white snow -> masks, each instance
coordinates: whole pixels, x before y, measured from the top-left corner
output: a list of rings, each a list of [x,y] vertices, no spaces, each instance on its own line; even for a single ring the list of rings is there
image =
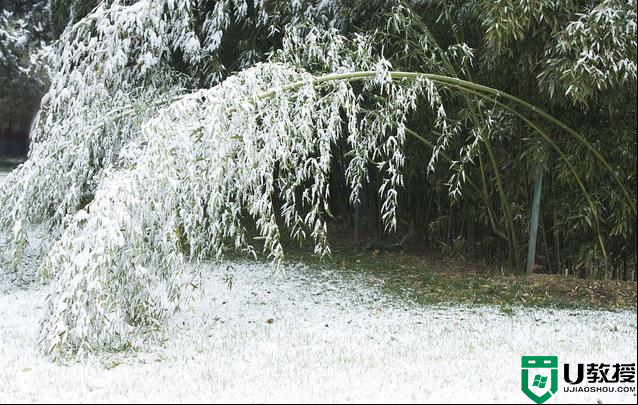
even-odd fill
[[[0,402],[51,402],[164,402],[293,402],[530,402],[520,390],[521,355],[557,355],[562,362],[636,362],[636,312],[615,312],[521,309],[508,316],[496,307],[421,307],[400,297],[384,295],[372,279],[364,274],[347,277],[333,270],[288,264],[283,274],[273,275],[271,265],[245,261],[203,266],[201,285],[191,307],[172,320],[165,344],[150,344],[131,354],[103,355],[68,366],[58,366],[39,354],[35,340],[46,287],[33,286],[23,291],[0,279]],[[636,402],[635,394],[567,394],[560,388],[550,402]]]

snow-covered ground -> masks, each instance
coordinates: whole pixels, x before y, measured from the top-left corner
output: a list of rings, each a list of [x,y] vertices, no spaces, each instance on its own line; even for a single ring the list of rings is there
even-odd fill
[[[507,315],[495,307],[419,307],[398,297],[383,295],[368,275],[346,278],[331,270],[289,265],[283,274],[273,275],[268,263],[235,263],[209,266],[202,272],[202,287],[194,299],[192,309],[177,315],[168,329],[168,340],[131,354],[97,358],[68,366],[53,364],[36,350],[37,322],[47,288],[16,289],[5,281],[0,284],[0,402],[46,401],[225,402],[317,402],[530,402],[520,390],[521,355],[557,355],[562,362],[636,362],[636,315],[632,312],[608,312],[524,309]],[[637,402],[634,394],[569,394],[559,391],[549,402]],[[229,289],[228,274],[232,274],[232,284]]]

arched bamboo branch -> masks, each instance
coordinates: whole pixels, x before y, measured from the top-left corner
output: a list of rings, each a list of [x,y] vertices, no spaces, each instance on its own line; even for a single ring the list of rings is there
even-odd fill
[[[606,160],[585,138],[566,124],[537,107],[517,97],[493,88],[457,78],[442,75],[417,72],[390,71],[386,73],[394,80],[414,80],[420,78],[425,78],[435,83],[486,99],[509,111],[522,120],[544,139],[553,149],[557,151],[562,160],[568,165],[586,199],[594,217],[595,229],[606,263],[607,259],[606,251],[600,228],[600,220],[597,210],[582,181],[573,166],[564,153],[549,135],[527,117],[518,111],[498,99],[503,98],[513,102],[544,119],[563,130],[583,144],[606,169],[612,176],[624,195],[627,203],[635,216],[636,212],[636,206],[625,186]],[[295,82],[277,89],[272,89],[257,95],[258,100],[272,97],[279,91],[290,91],[308,84],[316,85],[333,81],[359,81],[378,76],[379,72],[371,71],[355,71],[357,72],[337,73],[316,77],[309,81],[305,80]],[[513,224],[509,224],[513,233]]]
[[[417,72],[390,71],[386,73],[394,80],[425,78],[439,84],[455,85],[459,90],[464,91],[472,90],[480,94],[490,95],[497,99],[502,97],[511,101],[557,126],[584,145],[605,168],[612,177],[624,195],[626,202],[636,216],[636,205],[627,189],[611,166],[595,147],[582,136],[566,124],[537,107],[517,97],[505,92],[486,86],[457,78],[442,75]],[[373,71],[355,71],[357,72],[338,73],[315,77],[310,81],[314,85],[327,82],[344,80],[349,81],[359,81],[378,76],[379,72]],[[258,100],[274,96],[277,91],[284,91],[293,90],[309,83],[306,79],[282,87],[278,89],[273,89],[257,95]]]

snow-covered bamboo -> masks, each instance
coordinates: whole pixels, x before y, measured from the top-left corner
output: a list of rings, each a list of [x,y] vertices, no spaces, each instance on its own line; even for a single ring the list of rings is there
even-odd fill
[[[250,223],[260,237],[260,247],[277,262],[282,259],[281,233],[287,229],[293,238],[313,240],[317,255],[328,253],[326,221],[329,193],[328,180],[331,164],[331,145],[341,137],[345,120],[352,157],[347,173],[354,202],[365,178],[369,162],[377,165],[386,179],[379,193],[384,202],[382,216],[390,230],[395,226],[397,190],[402,184],[404,124],[419,95],[432,89],[425,78],[403,82],[394,81],[385,71],[363,77],[389,100],[388,107],[369,116],[361,115],[360,100],[347,80],[337,77],[318,81],[311,75],[289,66],[271,63],[258,65],[226,80],[214,88],[189,94],[164,109],[143,125],[141,137],[124,148],[119,168],[107,171],[92,202],[75,216],[43,264],[41,272],[52,276],[54,280],[42,329],[42,339],[47,352],[57,355],[100,348],[117,349],[131,344],[144,333],[155,330],[177,305],[188,279],[183,273],[185,260],[195,261],[212,256],[220,257],[226,247],[254,252],[255,247],[249,236]],[[326,84],[319,91],[318,82]]]

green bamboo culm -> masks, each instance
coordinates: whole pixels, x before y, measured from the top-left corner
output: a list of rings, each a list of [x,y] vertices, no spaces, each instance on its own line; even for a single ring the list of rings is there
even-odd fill
[[[545,169],[545,163],[547,159],[544,144],[542,150],[542,155],[538,165],[534,186],[530,224],[527,261],[526,264],[526,274],[528,277],[532,275],[534,271],[538,230],[540,211],[541,198],[543,177]]]

